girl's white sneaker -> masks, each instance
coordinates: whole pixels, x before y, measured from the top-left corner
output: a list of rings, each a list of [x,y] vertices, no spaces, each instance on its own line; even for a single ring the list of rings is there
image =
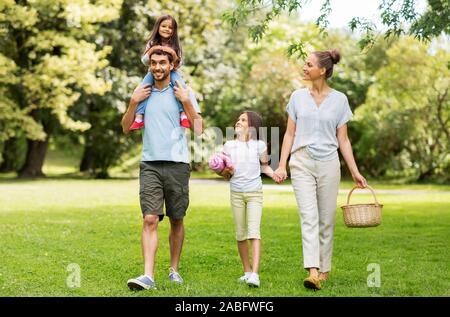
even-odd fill
[[[252,273],[253,272],[244,272],[244,275],[239,278],[238,281],[241,282],[246,282],[248,278],[249,278]]]
[[[254,287],[258,287],[260,286],[260,282],[259,275],[258,273],[251,273],[251,274],[246,281],[246,283],[250,286]]]

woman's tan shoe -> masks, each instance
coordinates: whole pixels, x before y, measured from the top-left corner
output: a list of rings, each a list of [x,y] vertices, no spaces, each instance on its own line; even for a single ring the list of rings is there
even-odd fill
[[[306,278],[305,278],[303,282],[303,283],[305,287],[310,289],[319,290],[321,289],[321,285],[319,279],[316,277],[310,276]]]

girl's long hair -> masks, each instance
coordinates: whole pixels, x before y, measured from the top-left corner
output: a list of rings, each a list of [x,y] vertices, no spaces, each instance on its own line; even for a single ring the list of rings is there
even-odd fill
[[[178,28],[176,20],[170,15],[163,15],[157,19],[154,26],[151,34],[147,41],[147,45],[144,49],[143,54],[149,48],[156,45],[162,45],[162,39],[159,33],[159,29],[162,22],[166,20],[171,20],[172,24],[173,32],[171,37],[169,40],[169,44],[172,49],[176,52],[180,62],[182,58],[182,50],[178,36]]]
[[[261,135],[260,134],[260,129],[263,125],[263,120],[260,114],[257,113],[253,111],[244,111],[239,115],[246,114],[246,116],[247,114],[250,139],[256,140],[260,140]]]

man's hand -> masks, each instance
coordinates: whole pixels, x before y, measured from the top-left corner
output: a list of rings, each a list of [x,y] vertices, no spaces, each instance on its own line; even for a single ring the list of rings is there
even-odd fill
[[[176,85],[174,88],[174,92],[177,99],[182,103],[189,101],[190,99],[189,89],[187,87],[183,87],[183,86],[177,79],[176,84]]]
[[[150,96],[151,92],[151,86],[150,84],[146,84],[142,86],[139,86],[134,90],[132,95],[131,97],[131,101],[135,103],[138,103],[144,100]]]
[[[134,90],[130,99],[130,102],[126,111],[122,118],[121,123],[123,131],[126,135],[130,132],[130,128],[134,120],[135,116],[136,108],[139,103],[149,97],[151,93],[151,86],[148,84],[141,86],[139,86]]]
[[[197,111],[191,99],[191,89],[183,86],[179,81],[176,81],[176,85],[174,88],[174,93],[176,98],[180,101],[190,123],[190,129],[198,136],[202,134],[204,129],[204,122],[201,116]],[[194,101],[196,104],[195,100]]]

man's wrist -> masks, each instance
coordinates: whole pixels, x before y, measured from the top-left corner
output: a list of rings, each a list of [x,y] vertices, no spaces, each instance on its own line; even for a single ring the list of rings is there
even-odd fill
[[[138,104],[140,102],[132,97],[130,100],[129,106],[132,107],[136,107]]]
[[[187,98],[183,98],[182,100],[179,101],[184,105],[182,106],[187,106],[185,105],[190,104],[190,98],[188,97]]]

